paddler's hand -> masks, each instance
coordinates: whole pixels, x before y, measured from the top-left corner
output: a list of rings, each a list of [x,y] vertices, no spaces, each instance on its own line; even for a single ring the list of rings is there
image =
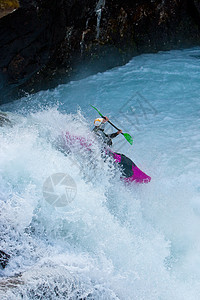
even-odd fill
[[[122,130],[119,130],[117,133],[118,135],[122,133]]]
[[[105,122],[109,121],[108,117],[105,116],[103,122],[101,123],[107,123]]]

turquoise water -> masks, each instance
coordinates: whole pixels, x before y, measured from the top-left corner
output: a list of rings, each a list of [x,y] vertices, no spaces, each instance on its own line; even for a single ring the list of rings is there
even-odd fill
[[[199,239],[200,227],[200,121],[200,84],[200,48],[143,55],[134,58],[126,65],[79,81],[60,86],[53,90],[43,91],[0,107],[2,111],[7,111],[14,124],[12,128],[4,127],[0,129],[0,147],[1,249],[10,253],[12,258],[8,267],[0,272],[4,284],[0,282],[0,292],[3,299],[35,299],[36,295],[42,299],[84,299],[163,299],[199,299],[200,289],[200,261],[199,257],[200,245]],[[99,115],[88,104],[93,104],[115,124],[133,136],[135,142],[130,146],[121,135],[115,139],[113,148],[129,157],[145,172],[153,178],[150,184],[126,186],[119,180],[120,172],[114,172],[108,162],[104,163],[94,141],[93,165],[81,152],[76,151],[67,155],[58,149],[58,139],[65,131],[90,139],[93,120]],[[74,180],[77,187],[77,193],[74,201],[62,208],[52,206],[44,199],[42,191],[44,181],[51,175],[56,173],[68,173]],[[15,282],[12,287],[5,283],[12,275]],[[106,131],[113,132],[112,128],[108,125]],[[21,272],[21,277],[15,276]]]

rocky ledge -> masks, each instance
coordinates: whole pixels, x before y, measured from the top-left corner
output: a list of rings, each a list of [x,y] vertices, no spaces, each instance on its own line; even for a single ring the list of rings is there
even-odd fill
[[[9,261],[10,257],[10,255],[6,254],[4,251],[0,250],[0,270],[1,268],[4,269],[6,267]]]
[[[25,92],[35,92],[39,90],[53,87],[60,83],[64,83],[71,79],[77,79],[99,71],[103,71],[109,68],[126,63],[133,56],[142,53],[174,49],[199,45],[200,39],[200,0],[114,0],[107,1],[103,0],[20,0],[20,6],[11,13],[5,15],[0,20],[0,103],[6,102],[21,95]]]

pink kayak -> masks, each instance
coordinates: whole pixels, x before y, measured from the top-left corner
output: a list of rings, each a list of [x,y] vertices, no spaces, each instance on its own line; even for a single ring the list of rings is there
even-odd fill
[[[120,166],[122,170],[123,180],[127,182],[134,182],[132,181],[139,183],[147,183],[151,181],[151,177],[149,176],[139,169],[131,159],[122,154],[113,152],[109,148],[110,153],[112,153],[112,155],[116,163]]]
[[[105,151],[106,154],[114,158],[114,162],[119,166],[120,166],[122,172],[122,176],[121,179],[126,182],[129,183],[133,182],[140,183],[147,183],[151,181],[151,177],[146,174],[137,167],[131,159],[127,157],[123,154],[113,152],[109,147]],[[66,132],[64,136],[65,146],[70,147],[76,145],[80,146],[80,147],[85,149],[91,151],[92,141],[80,136],[74,136],[72,135],[68,132]]]

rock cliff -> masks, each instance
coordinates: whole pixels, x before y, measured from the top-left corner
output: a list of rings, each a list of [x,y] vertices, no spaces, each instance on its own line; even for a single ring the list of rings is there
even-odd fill
[[[161,50],[168,50],[199,45],[200,39],[200,0],[114,0],[98,0],[21,0],[20,5],[12,13],[6,14],[0,18],[0,103],[8,101],[27,92],[33,92],[43,89],[53,87],[60,83],[66,82],[70,79],[77,79],[99,71],[103,71],[109,68],[126,63],[132,56],[147,52],[155,52]]]

